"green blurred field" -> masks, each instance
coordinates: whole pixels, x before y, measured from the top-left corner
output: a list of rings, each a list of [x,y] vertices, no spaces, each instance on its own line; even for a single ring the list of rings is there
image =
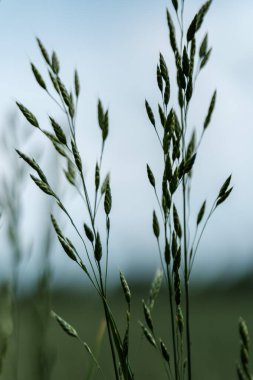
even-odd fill
[[[236,379],[235,368],[236,361],[239,356],[239,341],[237,329],[238,316],[242,315],[246,320],[253,335],[253,322],[252,291],[247,287],[225,287],[221,290],[213,288],[207,289],[198,289],[193,291],[191,313],[194,380],[219,380]],[[29,298],[20,302],[19,308],[21,312],[19,324],[18,353],[18,380],[34,380],[41,379],[41,371],[46,370],[51,366],[51,373],[47,379],[63,380],[67,379],[84,380],[89,367],[89,358],[79,342],[65,334],[53,319],[49,321],[49,330],[45,338],[43,331],[43,316],[41,320],[43,306],[38,298]],[[95,297],[88,294],[79,294],[74,290],[54,292],[51,300],[53,309],[77,329],[84,340],[95,350],[95,342],[97,333],[101,320],[102,310]],[[141,302],[143,295],[148,295],[148,285],[132,289],[133,296],[131,356],[136,379],[152,379],[161,380],[166,378],[162,363],[159,357],[141,334],[138,320],[143,320]],[[159,334],[170,347],[170,337],[168,319],[168,304],[166,294],[162,293],[155,307],[154,318]],[[123,330],[125,318],[125,304],[120,289],[111,294],[111,302],[112,308]],[[12,337],[8,349],[1,380],[15,380],[14,373],[15,364],[12,359],[16,338]],[[106,334],[99,354],[99,360],[104,371],[107,379],[114,379]],[[95,372],[94,380],[102,378],[100,372]],[[46,347],[45,352],[42,356],[40,346]]]

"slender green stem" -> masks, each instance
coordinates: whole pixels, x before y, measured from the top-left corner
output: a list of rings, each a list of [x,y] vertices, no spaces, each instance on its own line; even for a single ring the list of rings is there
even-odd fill
[[[115,376],[116,380],[119,380],[118,370],[117,368],[116,357],[114,349],[113,341],[112,340],[111,329],[110,325],[108,312],[105,299],[105,295],[102,277],[102,273],[100,263],[98,263],[99,272],[100,284],[101,289],[102,293],[102,298],[104,310],[105,315],[109,339],[111,350],[113,361]]]
[[[185,292],[186,306],[185,304],[186,312],[186,331],[187,353],[187,358],[188,376],[188,380],[192,379],[191,357],[191,347],[190,326],[190,314],[189,293],[189,286],[188,265],[187,244],[187,236],[186,215],[186,195],[185,180],[185,176],[183,176],[183,218],[184,240],[184,278]]]
[[[178,370],[177,359],[176,342],[175,329],[174,314],[174,310],[172,296],[172,287],[169,269],[169,268],[168,264],[166,267],[167,271],[167,282],[169,290],[169,297],[170,307],[171,321],[172,335],[173,351],[174,365],[175,375],[175,379],[177,380],[179,379]]]

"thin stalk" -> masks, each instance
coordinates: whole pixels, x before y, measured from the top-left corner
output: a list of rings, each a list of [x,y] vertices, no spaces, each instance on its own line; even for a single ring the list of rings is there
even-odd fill
[[[176,342],[175,331],[174,314],[174,310],[172,296],[172,288],[170,276],[169,267],[168,265],[166,266],[167,272],[167,280],[169,291],[170,310],[171,318],[172,337],[173,347],[174,366],[175,372],[175,379],[177,380],[179,379],[178,370],[177,359]]]
[[[186,215],[186,195],[185,180],[185,176],[183,176],[183,218],[184,240],[184,282],[185,288],[186,306],[185,304],[186,312],[186,332],[187,354],[187,358],[188,376],[188,380],[192,379],[191,357],[191,348],[190,327],[190,314],[189,293],[189,284],[188,267],[187,246],[187,236]]]
[[[111,350],[113,361],[113,363],[115,375],[116,380],[120,380],[119,378],[117,366],[115,353],[113,343],[111,334],[111,330],[109,321],[109,317],[105,301],[105,295],[102,277],[102,273],[100,263],[98,263],[99,272],[100,284],[102,294],[102,298],[103,304],[107,327],[109,339]]]

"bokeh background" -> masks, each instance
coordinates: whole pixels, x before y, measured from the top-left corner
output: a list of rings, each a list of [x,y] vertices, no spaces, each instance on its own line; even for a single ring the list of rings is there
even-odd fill
[[[148,284],[159,265],[158,254],[152,232],[152,211],[156,203],[146,175],[146,162],[150,164],[154,173],[161,176],[161,158],[159,146],[146,115],[144,103],[146,97],[155,109],[159,96],[156,84],[156,67],[160,50],[167,60],[172,82],[172,99],[176,100],[173,58],[170,51],[165,11],[166,7],[171,5],[168,0],[143,0],[133,1],[95,0],[91,1],[43,0],[1,0],[0,5],[0,70],[1,178],[1,203],[6,204],[6,194],[12,192],[4,183],[11,186],[20,212],[19,222],[20,259],[18,270],[18,298],[23,311],[24,332],[32,320],[26,297],[34,303],[42,297],[33,294],[45,272],[49,273],[54,307],[79,325],[84,335],[89,333],[94,314],[99,315],[95,301],[86,291],[88,287],[78,268],[69,261],[52,237],[49,257],[45,267],[45,242],[49,235],[50,212],[54,207],[48,200],[31,182],[27,171],[17,176],[15,147],[35,157],[63,196],[80,225],[87,216],[74,193],[68,190],[61,176],[61,163],[57,161],[52,148],[38,132],[31,129],[17,112],[15,101],[23,102],[37,117],[44,128],[48,128],[48,114],[53,115],[64,123],[64,118],[53,103],[37,85],[29,68],[32,61],[45,77],[46,69],[37,46],[35,36],[39,37],[49,51],[55,50],[60,60],[62,77],[67,85],[72,86],[74,68],[78,69],[81,82],[81,93],[78,111],[78,142],[84,163],[88,185],[92,187],[94,167],[100,152],[100,138],[96,110],[98,97],[109,108],[110,122],[109,136],[104,158],[104,174],[110,171],[113,201],[111,220],[110,273],[113,296],[117,303],[118,272],[122,269],[136,289],[136,306],[138,311],[139,300],[148,292]],[[200,131],[213,90],[217,89],[217,105],[212,121],[201,146],[194,169],[191,215],[194,222],[200,206],[205,198],[210,207],[224,179],[232,172],[234,190],[229,200],[219,208],[211,220],[200,246],[193,273],[193,307],[196,317],[193,322],[196,345],[203,348],[196,353],[196,379],[222,379],[233,378],[237,349],[236,321],[241,312],[252,321],[253,313],[250,306],[253,268],[252,200],[253,126],[253,84],[252,65],[253,61],[252,0],[213,2],[200,34],[209,33],[209,43],[213,48],[210,61],[199,77],[189,117],[190,125]],[[9,212],[2,205],[0,267],[0,283],[7,284],[16,274],[13,265],[13,246],[8,239]],[[54,379],[64,375],[82,378],[81,356],[76,346],[77,358],[75,364],[66,361],[61,373],[59,364],[55,365]],[[185,25],[189,23],[202,2],[187,0],[185,12]],[[50,325],[65,345],[57,354],[58,362],[68,355],[69,340]],[[76,239],[73,231],[68,228],[66,219],[60,220],[71,238]],[[148,369],[138,374],[140,378],[156,376]],[[22,366],[19,358],[20,376],[26,376],[27,364]],[[31,349],[30,333],[25,333],[28,351]],[[7,366],[4,379],[14,378]],[[208,375],[204,372],[207,365],[214,370]],[[98,316],[93,326],[95,332],[99,321]],[[166,313],[161,301],[162,316]],[[10,368],[12,358],[7,359]],[[70,306],[69,295],[73,298]]]

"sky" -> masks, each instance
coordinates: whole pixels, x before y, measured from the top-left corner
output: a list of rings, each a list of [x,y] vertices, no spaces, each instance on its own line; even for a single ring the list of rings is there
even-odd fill
[[[50,52],[55,49],[60,60],[62,76],[66,84],[72,84],[74,68],[78,68],[81,84],[81,94],[78,112],[78,138],[80,151],[84,160],[88,186],[92,186],[94,166],[100,152],[100,140],[96,111],[97,99],[101,98],[110,115],[110,131],[104,159],[104,174],[110,170],[113,200],[111,247],[111,260],[113,271],[123,270],[138,277],[140,273],[154,271],[159,265],[156,243],[152,233],[152,212],[156,202],[146,176],[146,162],[150,164],[154,173],[161,174],[161,153],[154,132],[149,123],[145,111],[144,102],[146,97],[155,109],[159,96],[156,83],[156,66],[160,51],[165,55],[172,78],[172,100],[176,97],[172,55],[170,51],[165,13],[166,7],[173,9],[169,0],[140,0],[136,1],[112,0],[75,1],[59,0],[2,0],[0,4],[0,81],[1,85],[0,98],[1,132],[3,136],[8,125],[9,114],[15,112],[15,101],[19,100],[31,110],[43,124],[48,125],[47,115],[52,114],[63,119],[55,106],[35,83],[30,67],[31,60],[46,77],[46,71],[35,40],[37,35]],[[217,88],[217,104],[214,116],[200,148],[195,167],[192,188],[193,197],[191,211],[194,219],[202,202],[206,199],[210,206],[225,179],[232,173],[234,190],[229,200],[217,210],[208,227],[200,246],[195,266],[196,275],[205,278],[232,273],[238,268],[247,268],[253,264],[253,212],[252,195],[253,173],[253,106],[253,40],[252,25],[253,3],[249,0],[240,1],[232,0],[228,2],[214,1],[200,33],[200,38],[207,30],[213,51],[209,64],[200,75],[189,115],[189,125],[201,128],[212,93]],[[48,218],[45,196],[31,185],[28,177],[26,188],[22,197],[24,204],[24,235],[28,243],[32,241],[34,252],[40,240],[36,233]],[[36,130],[30,140],[21,145],[23,150],[38,157],[43,167],[47,167],[52,161],[50,148]],[[77,271],[57,248],[53,260],[55,279],[68,278],[71,282]],[[80,224],[86,216],[81,212],[79,200],[71,192],[66,194],[62,182],[60,186],[72,211]],[[200,6],[200,1],[186,0],[185,25],[189,23]],[[8,165],[7,159],[2,153],[1,166],[3,173]],[[4,249],[0,256],[3,269],[8,259]],[[28,129],[21,117],[17,124]]]

